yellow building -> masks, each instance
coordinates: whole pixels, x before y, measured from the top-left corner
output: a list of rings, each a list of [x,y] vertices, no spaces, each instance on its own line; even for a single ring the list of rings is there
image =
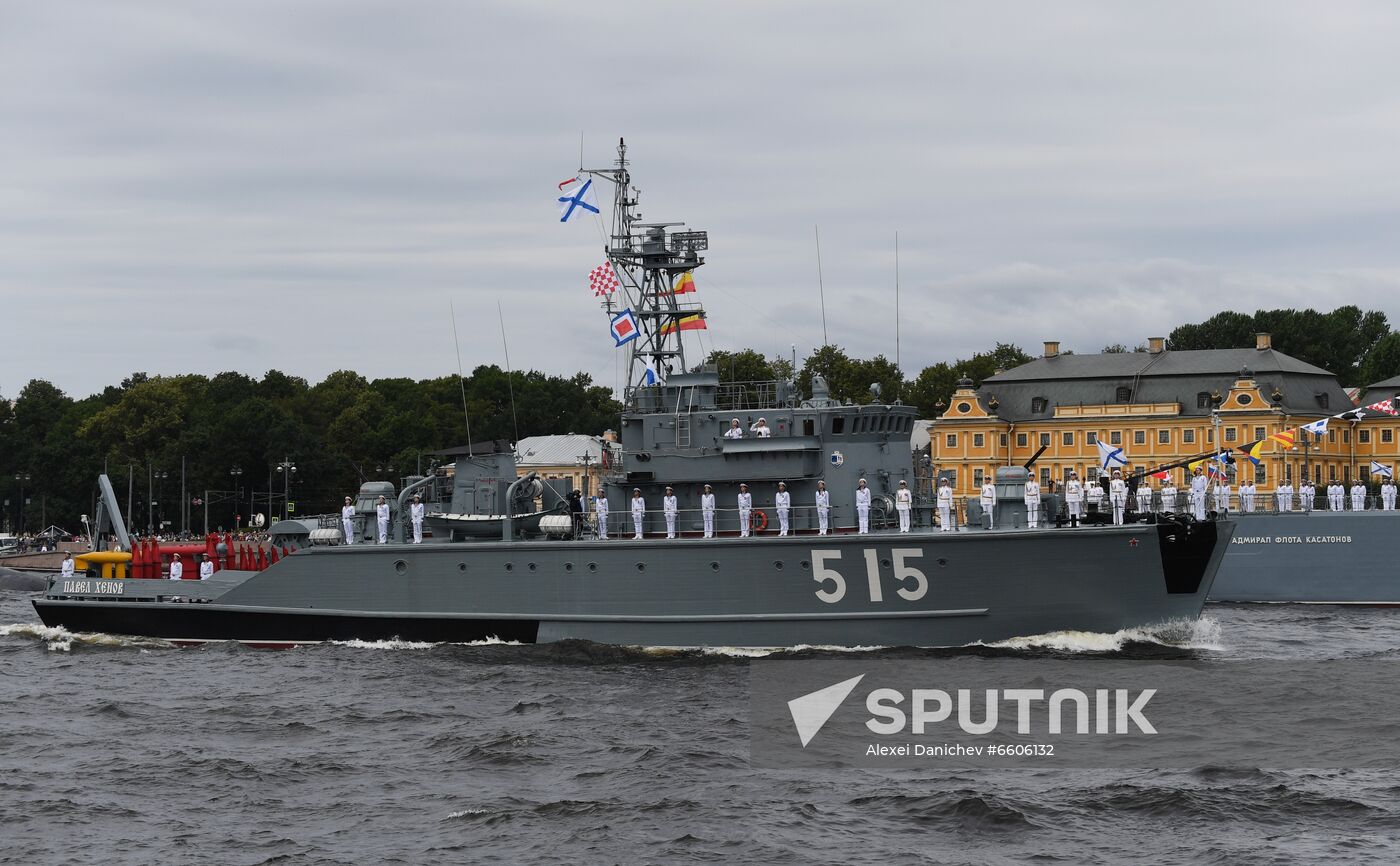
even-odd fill
[[[1259,334],[1255,349],[1168,351],[1163,338],[1150,338],[1148,352],[1083,355],[1061,353],[1057,342],[1047,342],[1040,358],[985,380],[977,390],[964,378],[946,409],[929,425],[930,454],[935,471],[951,478],[957,495],[974,495],[997,466],[1024,464],[1043,448],[1034,465],[1042,484],[1058,488],[1072,470],[1087,481],[1098,477],[1099,440],[1122,450],[1132,469],[1141,469],[1247,444],[1350,409],[1353,405],[1333,374],[1272,349],[1269,334]],[[1322,437],[1299,432],[1292,448],[1270,441],[1263,448],[1257,468],[1236,449],[1236,473],[1251,472],[1260,492],[1271,491],[1284,478],[1298,485],[1305,476],[1319,485],[1367,477],[1371,459],[1393,464],[1400,455],[1397,418],[1371,415],[1359,422],[1333,419]],[[1399,378],[1375,385],[1368,393],[1393,397]],[[1172,478],[1181,487],[1189,473],[1177,468]]]

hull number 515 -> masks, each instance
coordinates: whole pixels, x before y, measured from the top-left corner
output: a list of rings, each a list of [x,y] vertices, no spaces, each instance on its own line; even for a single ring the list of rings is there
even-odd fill
[[[841,601],[847,594],[847,579],[836,569],[842,558],[841,550],[812,550],[813,579],[823,586],[814,593],[822,602],[833,604]],[[896,548],[891,551],[891,563],[895,582],[899,584],[894,593],[908,602],[918,601],[926,595],[929,585],[926,575],[916,567],[908,564],[907,560],[922,557],[923,553],[921,548]],[[873,603],[883,603],[884,597],[881,576],[881,564],[876,549],[863,550],[869,601]]]

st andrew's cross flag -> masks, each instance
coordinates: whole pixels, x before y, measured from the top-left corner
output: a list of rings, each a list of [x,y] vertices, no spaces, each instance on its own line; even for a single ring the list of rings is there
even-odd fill
[[[1097,441],[1097,445],[1099,453],[1099,465],[1102,470],[1109,470],[1115,467],[1126,467],[1128,461],[1121,446],[1112,446],[1102,441]]]

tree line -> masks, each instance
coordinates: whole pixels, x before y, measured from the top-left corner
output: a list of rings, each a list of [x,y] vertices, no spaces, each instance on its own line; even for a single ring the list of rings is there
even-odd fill
[[[351,371],[336,371],[317,384],[272,369],[259,380],[240,373],[154,377],[138,373],[89,397],[74,400],[46,380],[29,381],[13,399],[0,396],[0,486],[8,503],[0,524],[14,530],[23,486],[26,529],[42,529],[44,520],[77,532],[79,514],[91,512],[96,474],[106,468],[122,495],[131,480],[137,525],[143,528],[150,513],[179,527],[181,464],[184,460],[186,500],[210,490],[242,492],[210,512],[212,525],[230,525],[232,513],[248,514],[247,492],[284,489],[276,465],[287,460],[296,465],[289,493],[301,514],[331,511],[364,480],[397,480],[431,467],[432,452],[467,443],[469,417],[472,441],[507,440],[554,433],[598,434],[616,425],[621,407],[608,388],[596,385],[586,373],[563,377],[532,371],[511,374],[488,364],[464,377],[368,379]],[[1013,344],[999,343],[970,357],[930,364],[910,378],[883,354],[864,360],[831,345],[813,351],[797,369],[791,360],[750,350],[713,352],[705,361],[716,366],[723,383],[793,380],[801,397],[810,397],[813,376],[824,376],[832,398],[860,403],[898,400],[918,407],[921,417],[934,418],[950,400],[959,379],[966,377],[976,386],[997,372],[1031,361],[1032,357]],[[1362,386],[1400,374],[1400,335],[1391,331],[1384,313],[1345,306],[1332,311],[1276,310],[1245,314],[1227,311],[1171,331],[1170,349],[1252,348],[1256,331],[1269,331],[1276,349],[1337,374],[1343,386]],[[202,528],[202,508],[192,510],[191,528]],[[1104,351],[1130,351],[1118,344]]]

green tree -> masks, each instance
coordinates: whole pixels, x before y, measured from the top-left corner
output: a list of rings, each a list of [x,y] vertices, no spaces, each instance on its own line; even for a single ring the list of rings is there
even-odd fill
[[[1357,382],[1364,387],[1400,375],[1400,333],[1393,332],[1381,338],[1367,354],[1358,371]]]

